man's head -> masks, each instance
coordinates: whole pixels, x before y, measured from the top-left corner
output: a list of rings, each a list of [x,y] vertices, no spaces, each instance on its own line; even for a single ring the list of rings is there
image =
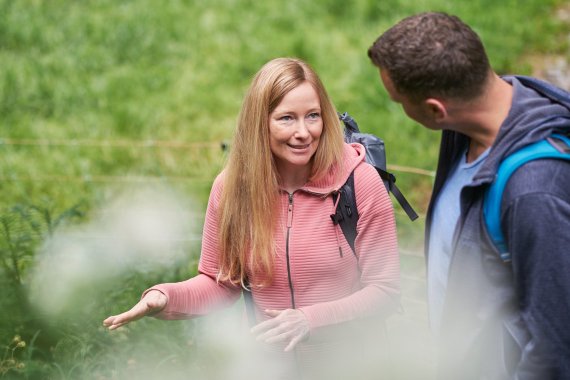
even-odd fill
[[[368,55],[372,61],[385,75],[387,74],[395,90],[411,101],[418,102],[430,98],[469,101],[481,95],[492,72],[483,44],[475,32],[457,17],[442,13],[430,12],[411,16],[402,20],[382,34],[368,50]]]

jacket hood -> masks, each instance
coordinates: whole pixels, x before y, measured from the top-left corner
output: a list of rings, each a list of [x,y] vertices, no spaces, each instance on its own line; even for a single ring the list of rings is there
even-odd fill
[[[326,195],[335,191],[338,191],[344,184],[354,169],[361,163],[365,161],[365,148],[361,144],[355,143],[346,144],[345,142],[343,150],[343,158],[341,162],[341,167],[337,170],[331,170],[323,177],[315,181],[308,182],[302,189],[304,191]]]
[[[570,109],[540,94],[532,88],[524,86],[514,75],[502,78],[513,86],[513,97],[512,106],[500,129],[496,139],[491,148],[491,152],[474,178],[473,185],[481,184],[492,180],[502,160],[507,156],[525,146],[546,138],[554,133],[570,133]]]

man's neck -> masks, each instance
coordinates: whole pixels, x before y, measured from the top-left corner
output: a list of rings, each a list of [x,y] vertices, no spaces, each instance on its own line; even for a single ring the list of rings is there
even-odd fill
[[[474,102],[467,105],[463,111],[458,111],[460,123],[459,121],[454,129],[464,134],[470,138],[470,142],[467,155],[467,162],[472,162],[494,143],[499,132],[501,126],[507,117],[511,107],[512,101],[512,86],[503,80],[494,73],[490,80],[486,91]]]
[[[471,139],[469,145],[467,152],[466,159],[466,163],[470,163],[474,161],[489,148],[490,145],[481,144],[479,143],[475,140]]]

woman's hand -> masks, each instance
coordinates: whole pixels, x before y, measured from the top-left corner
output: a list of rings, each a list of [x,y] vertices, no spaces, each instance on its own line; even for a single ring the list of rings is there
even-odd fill
[[[282,311],[276,310],[266,310],[266,313],[273,318],[260,323],[252,328],[251,332],[258,335],[256,340],[268,343],[286,343],[285,351],[291,351],[299,342],[308,337],[309,333],[309,324],[305,316],[302,311],[295,309],[287,309]]]
[[[167,297],[161,292],[157,290],[151,290],[132,308],[128,311],[115,316],[111,316],[104,320],[103,323],[109,330],[114,330],[128,323],[139,319],[145,316],[157,313],[166,307]]]

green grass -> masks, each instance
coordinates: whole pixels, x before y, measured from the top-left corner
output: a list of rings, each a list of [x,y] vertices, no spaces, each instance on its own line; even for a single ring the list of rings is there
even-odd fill
[[[160,181],[193,199],[199,224],[211,182],[226,160],[219,143],[230,140],[242,98],[250,79],[264,62],[279,55],[304,58],[318,71],[339,111],[348,111],[365,131],[374,132],[386,140],[388,163],[434,171],[440,137],[408,120],[398,106],[390,102],[379,81],[377,71],[369,62],[365,51],[379,34],[402,17],[424,10],[441,10],[459,15],[481,35],[497,72],[530,74],[532,67],[521,58],[528,54],[568,54],[567,38],[570,28],[552,16],[555,7],[569,3],[561,0],[503,1],[394,0],[390,1],[355,0],[287,1],[216,0],[211,1],[91,0],[0,0],[0,189],[0,214],[8,225],[1,236],[2,288],[11,290],[0,302],[1,308],[11,313],[0,320],[0,346],[10,351],[13,337],[18,334],[28,343],[7,356],[0,358],[0,378],[121,378],[137,376],[136,363],[147,362],[156,369],[170,361],[191,363],[199,374],[199,365],[188,358],[197,350],[187,344],[195,324],[143,321],[122,334],[109,334],[97,327],[105,316],[131,306],[147,286],[156,282],[181,280],[195,273],[197,248],[190,249],[186,263],[175,268],[127,273],[123,277],[93,284],[87,300],[78,296],[75,311],[69,310],[70,316],[52,321],[36,313],[27,300],[29,274],[34,257],[59,214],[68,226],[85,224],[97,210],[104,208],[124,184],[143,187]],[[419,212],[424,213],[432,183],[432,177],[396,172],[399,186]],[[421,245],[423,220],[410,223],[398,208],[400,243],[403,248],[416,250]],[[127,352],[135,343],[143,347],[134,354]],[[9,367],[10,363],[25,363],[25,368]],[[52,145],[38,144],[38,140],[50,140]],[[18,276],[9,275],[18,267]],[[184,146],[171,147],[172,141]],[[158,352],[152,360],[147,354]]]

